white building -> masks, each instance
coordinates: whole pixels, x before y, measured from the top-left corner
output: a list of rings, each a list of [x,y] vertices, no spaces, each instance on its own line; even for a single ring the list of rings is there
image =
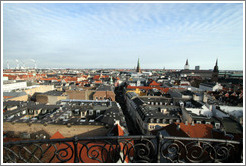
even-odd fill
[[[215,91],[222,90],[223,89],[223,85],[222,87],[220,83],[219,85],[218,81],[217,83],[202,83],[199,85],[199,89],[206,91]]]
[[[16,80],[12,81],[8,80],[9,81],[3,81],[3,92],[11,92],[13,90],[19,90],[17,89],[21,90],[27,88],[27,82],[25,81],[14,81]]]

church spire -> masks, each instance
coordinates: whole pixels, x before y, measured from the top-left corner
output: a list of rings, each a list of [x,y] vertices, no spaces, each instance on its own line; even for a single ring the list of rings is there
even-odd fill
[[[136,72],[140,73],[141,71],[140,66],[139,57],[138,60]]]
[[[188,60],[187,58],[185,66],[186,65],[190,65],[188,64]]]
[[[216,64],[215,64],[213,72],[219,72],[218,67],[218,57],[216,60]]]
[[[216,61],[212,75],[212,79],[210,79],[214,82],[218,82],[218,72],[219,74],[218,65],[218,59],[216,59]]]
[[[189,70],[189,68],[188,59],[187,59],[185,64],[184,67],[185,70]]]

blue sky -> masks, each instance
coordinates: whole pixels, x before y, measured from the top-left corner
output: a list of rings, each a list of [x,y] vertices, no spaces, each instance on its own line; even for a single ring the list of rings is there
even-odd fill
[[[190,68],[192,69],[199,64],[201,69],[213,69],[217,57],[219,61],[219,69],[243,70],[243,4],[235,3],[151,3],[57,3],[5,3],[3,6],[3,59],[5,68],[7,60],[11,68],[16,66],[16,59],[30,67],[34,66],[32,59],[37,60],[37,66],[44,68],[50,67],[73,68],[132,68],[136,67],[137,59],[140,58],[141,68],[169,68],[183,69],[187,57],[189,60]]]

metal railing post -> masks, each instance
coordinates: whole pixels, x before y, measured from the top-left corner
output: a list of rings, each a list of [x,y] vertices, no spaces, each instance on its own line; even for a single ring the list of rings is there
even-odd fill
[[[244,159],[243,156],[243,140],[240,140],[239,150],[238,161],[236,162],[242,163]]]
[[[157,157],[156,162],[159,163],[160,163],[161,152],[161,148],[162,136],[160,132],[158,132],[157,137]]]
[[[78,142],[78,138],[79,137],[75,136],[73,141],[74,147],[74,163],[78,163],[79,162],[78,155],[78,151],[77,153],[78,149],[77,146]]]

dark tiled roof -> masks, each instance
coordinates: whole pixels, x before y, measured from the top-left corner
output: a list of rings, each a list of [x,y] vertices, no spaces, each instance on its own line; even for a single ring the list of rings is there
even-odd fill
[[[53,90],[54,91],[50,91],[43,93],[42,94],[54,96],[61,96],[64,92],[63,91],[59,91]]]
[[[113,87],[112,86],[104,85],[100,85],[97,89],[97,91],[113,91]]]
[[[180,73],[211,73],[211,75],[213,71],[211,70],[181,70]]]
[[[17,97],[27,95],[26,92],[3,92],[3,96],[10,96]]]
[[[192,96],[194,93],[188,90],[187,90],[180,92],[184,95],[187,95]]]
[[[130,98],[130,99],[136,96],[139,96],[134,92],[129,92],[125,95],[129,96],[127,97]]]
[[[133,101],[135,104],[139,106],[140,105],[144,104],[144,103],[141,99],[137,97],[138,98],[134,98]]]
[[[209,87],[213,87],[217,84],[215,83],[201,83],[200,85],[206,86]]]
[[[223,126],[224,127],[226,132],[229,133],[237,134],[241,134],[243,133],[243,129],[241,125],[239,123],[228,117],[224,117],[221,121]]]

